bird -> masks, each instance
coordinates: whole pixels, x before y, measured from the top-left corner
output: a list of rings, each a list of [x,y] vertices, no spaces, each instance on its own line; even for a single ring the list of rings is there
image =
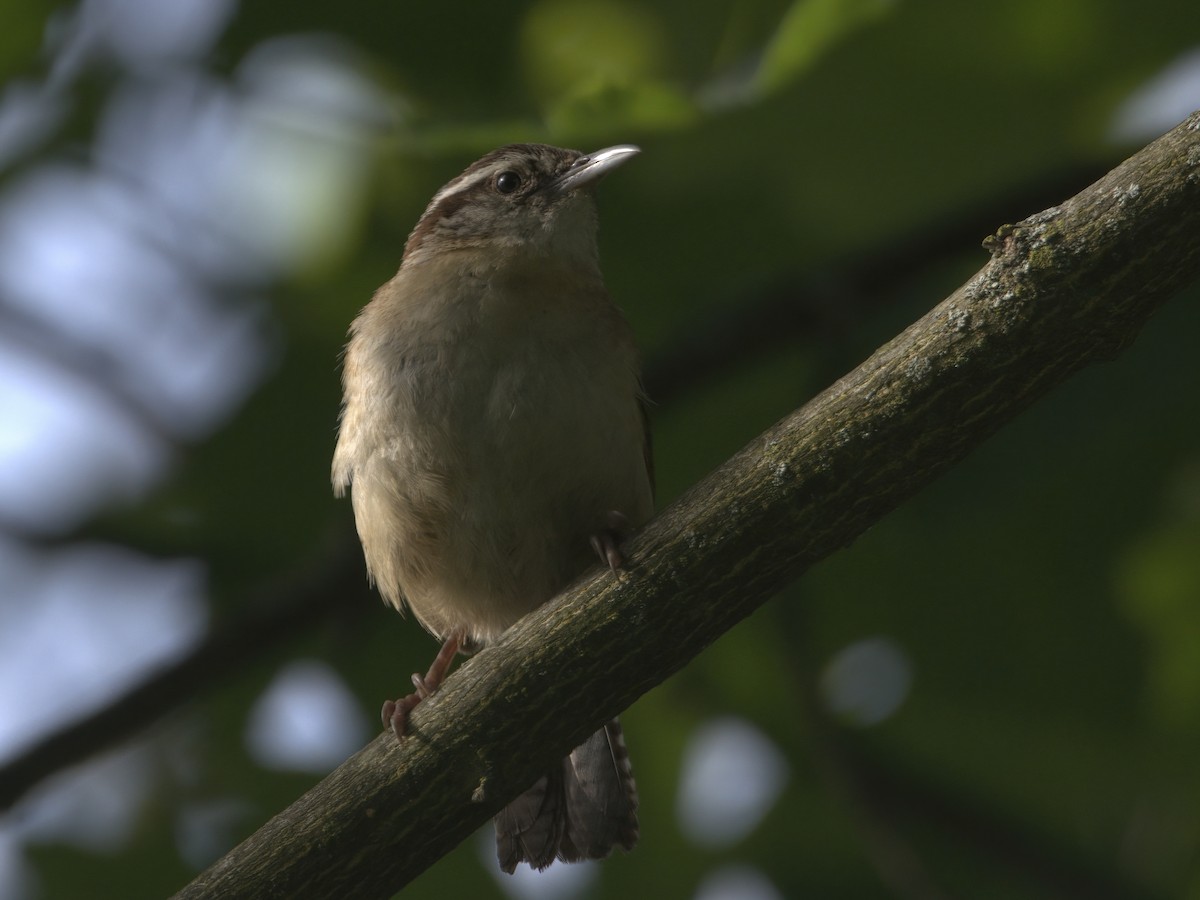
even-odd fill
[[[607,291],[600,268],[595,188],[600,179],[641,152],[633,145],[617,145],[591,153],[534,143],[506,145],[483,156],[437,191],[406,241],[398,272],[371,297],[351,325],[342,363],[343,399],[331,472],[335,495],[349,493],[369,576],[385,600],[444,642],[427,673],[412,675],[415,692],[383,706],[383,722],[403,741],[409,713],[438,687],[456,655],[478,651],[598,562],[618,574],[624,563],[621,544],[654,513],[654,476],[645,392],[632,328]],[[554,862],[605,858],[617,847],[631,851],[639,838],[638,794],[619,721],[615,717],[494,817],[499,867],[511,874],[521,861],[540,871]]]

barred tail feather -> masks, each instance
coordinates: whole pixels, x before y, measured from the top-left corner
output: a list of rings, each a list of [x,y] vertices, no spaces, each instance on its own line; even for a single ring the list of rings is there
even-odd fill
[[[499,862],[504,871],[512,873],[518,862],[525,861],[538,870],[545,868],[556,857],[568,862],[607,857],[617,845],[630,851],[638,840],[637,789],[619,721],[614,719],[573,751],[560,767],[542,778],[495,817]]]

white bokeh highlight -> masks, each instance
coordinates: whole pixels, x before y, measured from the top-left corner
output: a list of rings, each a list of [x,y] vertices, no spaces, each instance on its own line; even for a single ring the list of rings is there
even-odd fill
[[[254,808],[245,801],[232,798],[223,798],[188,804],[181,808],[175,821],[175,842],[181,857],[196,871],[201,871],[230,850],[236,843],[235,836],[239,835],[245,822],[256,814]]]
[[[1118,108],[1109,127],[1109,139],[1124,143],[1142,143],[1157,137],[1174,127],[1200,107],[1200,46],[1177,58],[1151,79],[1131,93]]]
[[[898,644],[886,637],[870,637],[853,643],[836,654],[823,671],[820,684],[821,695],[828,710],[847,723],[864,727],[879,724],[895,714],[909,694],[912,683],[912,669],[908,656]]]
[[[338,674],[326,663],[313,659],[292,661],[282,668],[253,706],[247,723],[246,742],[252,757],[265,768],[322,774],[334,768],[363,746],[369,736],[367,720],[356,699]]]
[[[193,561],[154,561],[122,548],[93,544],[52,551],[32,551],[18,544],[0,541],[0,571],[4,571],[5,593],[30,602],[0,602],[0,757],[9,756],[40,733],[48,732],[106,702],[160,666],[178,657],[201,638],[208,622],[202,568]]]
[[[0,896],[10,900],[30,900],[38,895],[37,878],[32,866],[25,859],[24,846],[19,836],[10,828],[0,824]]]
[[[90,762],[88,766],[66,772],[38,788],[31,801],[22,803],[18,829],[26,843],[50,842],[70,844],[97,854],[112,853],[120,849],[136,828],[142,807],[149,800],[153,782],[145,776],[154,769],[153,756],[145,745],[134,745],[105,755]]]
[[[22,336],[52,358],[59,367],[103,388],[110,385],[161,429],[188,438],[204,433],[220,422],[261,374],[265,363],[265,307],[260,303],[216,304],[210,296],[211,287],[193,270],[181,268],[179,256],[164,245],[170,230],[152,219],[139,223],[148,214],[141,199],[126,186],[66,167],[46,167],[11,187],[0,206],[0,279],[5,317],[25,326]],[[147,240],[145,230],[159,231],[154,241]]]
[[[720,868],[707,875],[699,886],[694,896],[694,900],[783,900],[783,895],[769,879],[759,870],[749,866],[737,865],[728,865]]]
[[[100,387],[75,376],[11,340],[12,333],[0,337],[0,523],[9,530],[52,531],[69,522],[78,522],[98,507],[133,500],[154,480],[164,474],[170,456],[157,436],[147,432],[142,421]]]
[[[152,79],[131,78],[115,87],[100,115],[90,161],[41,164],[11,181],[0,195],[0,335],[12,350],[0,370],[0,451],[0,523],[43,534],[71,529],[114,501],[137,499],[160,480],[179,443],[201,439],[226,421],[277,362],[282,340],[259,291],[279,278],[332,262],[349,246],[363,218],[370,175],[371,135],[391,119],[391,106],[362,73],[352,52],[333,41],[311,38],[279,38],[252,50],[230,83],[195,68],[172,67]]]
[[[477,833],[476,848],[481,863],[491,874],[504,895],[515,900],[572,900],[590,895],[594,884],[599,876],[598,863],[589,861],[571,864],[555,863],[540,872],[523,863],[518,865],[513,874],[504,873],[498,864],[495,829],[490,822]]]
[[[693,842],[710,847],[729,846],[746,837],[755,829],[777,801],[788,781],[789,767],[782,753],[770,739],[752,724],[739,718],[725,717],[707,721],[691,735],[685,747],[681,767],[681,779],[677,801],[677,816],[682,830]]]
[[[135,70],[178,64],[181,59],[195,58],[206,52],[218,37],[237,7],[234,0],[85,0],[63,39],[78,46],[76,53],[112,57],[126,69]]]

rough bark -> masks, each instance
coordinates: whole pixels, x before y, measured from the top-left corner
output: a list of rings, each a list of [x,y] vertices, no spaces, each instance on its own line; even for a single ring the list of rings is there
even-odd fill
[[[627,547],[631,563],[621,578],[597,571],[511,629],[499,643],[466,662],[412,717],[412,735],[402,746],[382,735],[184,889],[178,898],[386,897],[397,890],[472,832],[556,758],[682,666],[813,563],[843,547],[1043,394],[1085,365],[1117,356],[1164,300],[1200,277],[1200,113],[1071,199],[997,233],[985,242],[992,260],[956,292],[829,389],[757,438],[648,525]]]

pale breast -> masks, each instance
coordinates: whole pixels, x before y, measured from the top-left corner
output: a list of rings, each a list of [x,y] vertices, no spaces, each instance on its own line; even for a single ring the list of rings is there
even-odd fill
[[[346,369],[388,373],[386,380],[373,386],[372,399],[346,411],[337,457],[352,471],[355,514],[370,570],[385,597],[399,606],[404,599],[427,628],[439,636],[460,627],[484,643],[548,598],[593,561],[588,541],[613,509],[640,525],[653,511],[644,457],[635,352],[626,324],[605,296],[595,291],[569,299],[525,278],[487,284],[474,296],[457,291],[457,306],[440,305],[440,315],[410,317],[403,339],[350,346]],[[355,446],[342,451],[348,428],[359,437]],[[370,364],[356,356],[374,353]]]

